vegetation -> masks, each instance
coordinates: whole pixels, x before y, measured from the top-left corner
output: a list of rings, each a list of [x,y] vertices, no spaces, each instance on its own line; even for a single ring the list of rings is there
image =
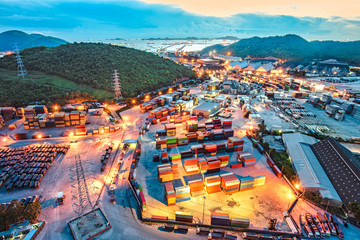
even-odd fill
[[[36,102],[42,102],[42,104],[47,104],[54,103],[65,104],[66,100],[81,98],[88,99],[94,98],[101,99],[111,97],[112,93],[99,89],[95,89],[89,86],[77,84],[76,83],[54,75],[46,74],[40,72],[32,71],[30,77],[25,79],[21,79],[17,78],[16,71],[3,69],[0,68],[0,85],[2,86],[0,89],[0,106],[14,106],[16,107],[25,105]]]
[[[27,48],[35,47],[39,46],[54,47],[67,43],[67,41],[61,39],[48,36],[46,36],[39,34],[28,34],[24,32],[15,30],[10,30],[12,31],[8,31],[1,33],[0,34],[0,52],[11,51],[15,50],[14,49],[14,43],[18,44],[17,45],[20,50]]]
[[[10,225],[19,223],[25,220],[29,220],[31,223],[35,223],[37,219],[37,218],[41,212],[41,206],[38,202],[34,202],[30,204],[29,204],[25,207],[24,203],[20,202],[19,203],[17,199],[13,199],[7,209],[6,209],[4,205],[0,205],[0,231],[4,231],[8,229],[9,229]]]
[[[30,78],[32,72],[36,71],[54,76],[60,77],[68,81],[67,87],[72,84],[76,84],[68,89],[78,86],[83,86],[83,91],[95,97],[95,93],[91,91],[93,89],[102,90],[105,98],[109,97],[106,93],[111,93],[113,82],[112,78],[114,69],[118,70],[119,75],[122,88],[122,93],[124,97],[134,97],[144,91],[151,91],[164,86],[171,84],[178,78],[184,77],[195,78],[194,73],[186,67],[179,65],[168,59],[162,58],[153,54],[134,49],[111,45],[98,43],[77,43],[62,45],[54,48],[40,47],[26,49],[21,52],[24,63],[30,73]],[[10,55],[0,59],[0,68],[4,68],[16,71],[16,61],[14,55]],[[90,89],[85,89],[86,86]]]
[[[224,36],[226,37],[209,38],[203,38],[193,37],[177,38],[171,38],[167,37],[163,38],[146,38],[142,40],[209,40],[216,39],[233,40],[238,40],[238,38],[234,36]]]
[[[261,37],[255,37],[247,39],[242,39],[235,43],[227,46],[217,45],[211,46],[203,50],[202,53],[207,53],[211,51],[216,50],[217,53],[224,54],[231,52],[232,55],[245,57],[249,55],[252,57],[266,57],[271,56],[283,59],[301,60],[322,59],[329,59],[334,58],[346,62],[358,64],[360,63],[360,41],[345,42],[335,41],[313,41],[309,42],[297,35],[286,35],[284,36],[276,36],[260,38]]]
[[[352,202],[348,204],[348,208],[351,213],[353,213],[355,218],[356,222],[360,222],[360,204],[356,202]]]

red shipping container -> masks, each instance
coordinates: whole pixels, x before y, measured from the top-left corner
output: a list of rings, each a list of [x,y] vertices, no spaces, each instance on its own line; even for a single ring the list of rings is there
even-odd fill
[[[273,165],[272,169],[277,177],[280,178],[282,177],[282,173],[279,168],[275,165]]]

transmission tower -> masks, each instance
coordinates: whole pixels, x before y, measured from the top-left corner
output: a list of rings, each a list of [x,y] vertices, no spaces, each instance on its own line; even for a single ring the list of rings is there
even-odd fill
[[[75,213],[80,217],[84,215],[84,212],[89,205],[93,211],[95,207],[91,202],[89,190],[86,181],[83,165],[80,155],[75,155],[75,164],[74,169],[70,169],[70,171],[73,171],[75,176],[70,175],[70,177],[73,189],[72,190],[72,198],[73,202],[72,206]]]
[[[14,50],[16,54],[17,66],[17,75],[18,77],[22,77],[24,79],[28,74],[28,73],[22,61],[19,50],[17,46],[17,44],[15,44],[15,48]]]
[[[114,99],[117,100],[117,101],[122,99],[121,86],[120,84],[118,75],[117,70],[114,70],[113,78],[114,82]]]

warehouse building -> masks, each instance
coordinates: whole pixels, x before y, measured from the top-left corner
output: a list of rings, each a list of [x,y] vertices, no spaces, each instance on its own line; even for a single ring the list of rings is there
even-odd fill
[[[352,158],[355,156],[351,152],[332,138],[327,138],[314,144],[311,147],[330,180],[345,204],[352,202],[360,203],[360,169],[353,163]]]
[[[204,117],[208,118],[218,112],[221,108],[221,103],[217,102],[205,102],[201,104],[200,105],[193,109],[193,114],[198,115],[204,116]]]
[[[288,134],[283,134],[283,141],[297,175],[301,182],[301,186],[305,191],[309,191],[318,192],[324,198],[330,199],[329,200],[328,204],[336,206],[341,206],[342,200],[339,195],[337,191],[330,180],[312,149],[312,145],[317,144],[318,140],[312,137],[303,134],[297,133],[290,133]]]

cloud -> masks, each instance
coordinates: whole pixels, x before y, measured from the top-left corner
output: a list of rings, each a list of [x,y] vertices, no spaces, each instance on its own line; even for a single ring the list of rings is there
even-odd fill
[[[300,17],[285,15],[271,15],[259,13],[243,13],[225,17],[204,16],[187,12],[180,8],[162,4],[150,4],[138,1],[111,1],[66,1],[50,0],[40,4],[34,4],[34,1],[27,1],[23,4],[19,4],[18,0],[0,2],[0,31],[15,29],[31,32],[39,31],[69,40],[90,39],[101,39],[117,37],[126,38],[165,37],[185,37],[189,36],[204,37],[217,37],[227,35],[234,35],[242,38],[255,36],[282,35],[292,33],[300,35],[309,40],[316,39],[322,40],[327,39],[341,40],[358,39],[358,33],[360,29],[360,20],[349,19],[342,17],[321,18],[317,17]],[[290,5],[295,8],[299,5]]]

